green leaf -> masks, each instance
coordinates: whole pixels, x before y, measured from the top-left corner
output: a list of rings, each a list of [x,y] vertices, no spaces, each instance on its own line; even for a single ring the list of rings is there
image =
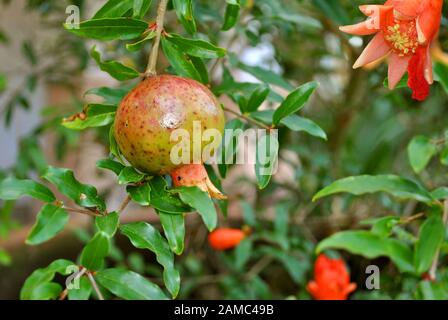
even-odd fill
[[[227,0],[227,5],[224,18],[224,23],[221,30],[225,31],[229,30],[234,27],[238,20],[240,9],[240,1],[238,0]]]
[[[69,24],[65,24],[64,27],[70,32],[76,35],[88,38],[105,41],[112,40],[131,40],[140,37],[144,31],[148,28],[148,24],[143,21],[127,18],[106,18],[104,19],[94,19],[83,22],[79,24],[79,28],[74,28]]]
[[[207,228],[211,232],[216,228],[217,224],[217,213],[214,204],[209,195],[205,192],[196,187],[182,187],[175,189],[175,192],[178,192],[180,197],[183,202],[187,204],[191,207],[197,210]]]
[[[275,112],[273,117],[273,121],[274,125],[279,125],[280,121],[290,115],[295,113],[301,109],[309,99],[313,93],[317,88],[319,84],[314,81],[305,84],[301,86],[287,96],[286,98]]]
[[[436,189],[431,192],[432,197],[437,200],[441,200],[448,199],[448,187],[441,187]]]
[[[45,179],[57,187],[60,192],[68,197],[74,201],[79,205],[83,207],[90,208],[97,208],[102,211],[104,211],[106,207],[104,200],[98,196],[96,188],[90,185],[82,184],[76,180],[72,171],[68,169],[58,168],[53,167],[49,166],[43,178]]]
[[[88,90],[84,95],[96,95],[103,98],[104,99],[104,103],[110,105],[118,105],[128,93],[130,91],[126,89],[117,88],[99,87],[101,88],[96,88]]]
[[[149,10],[151,6],[151,0],[134,0],[133,7],[133,18],[140,19],[144,17]]]
[[[114,132],[114,128],[113,124],[110,128],[109,133],[109,143],[110,153],[114,156],[122,163],[124,163],[118,144],[116,141]]]
[[[21,290],[20,295],[20,300],[31,300],[34,292],[41,285],[52,281],[56,273],[64,275],[64,276],[70,274],[69,267],[76,265],[72,262],[67,260],[60,259],[53,262],[46,268],[36,269],[26,280]]]
[[[247,103],[247,107],[243,110],[244,113],[248,112],[248,113],[257,111],[258,109],[268,96],[271,90],[270,90],[269,86],[265,85],[260,85],[256,87],[256,88],[252,93]]]
[[[0,248],[0,266],[10,266],[12,261],[12,259],[10,255],[4,250]]]
[[[191,56],[208,59],[213,59],[222,57],[226,55],[226,49],[220,48],[204,40],[198,39],[188,39],[181,36],[177,34],[170,34],[166,39],[171,42],[175,44],[182,52]]]
[[[185,229],[185,219],[183,215],[158,212],[159,214],[161,223],[166,237],[169,245],[171,249],[175,254],[180,255],[182,254],[184,249]]]
[[[371,232],[381,237],[385,238],[389,237],[392,233],[394,227],[399,224],[400,220],[398,217],[392,216],[388,216],[384,217],[366,220],[361,222],[363,224],[367,224],[372,225]]]
[[[8,178],[0,182],[0,199],[5,200],[15,200],[23,196],[27,195],[39,200],[46,202],[52,202],[56,200],[54,194],[45,186],[35,182],[31,180],[20,180],[13,178]]]
[[[179,198],[174,196],[173,193],[167,190],[167,184],[165,180],[161,177],[155,177],[149,181],[151,189],[151,206],[160,211],[168,213],[177,214],[182,214],[186,212],[190,212],[191,208],[185,205]]]
[[[402,199],[413,199],[418,201],[430,203],[434,200],[430,193],[420,185],[413,181],[408,179],[393,175],[383,175],[373,176],[365,175],[363,176],[355,176],[342,179],[335,182],[320,191],[314,196],[313,201],[334,194],[344,192],[356,195],[360,195],[370,193],[385,192]]]
[[[294,131],[298,132],[302,131],[307,133],[311,135],[322,139],[327,141],[327,136],[323,129],[314,122],[306,118],[301,117],[295,114],[293,114],[281,120],[281,124],[285,125],[288,128]]]
[[[327,249],[342,249],[365,257],[369,259],[373,259],[383,256],[390,258],[400,270],[402,272],[414,273],[415,271],[412,261],[412,252],[408,246],[398,240],[392,239],[386,239],[378,235],[365,231],[344,231],[333,235],[320,242],[316,249],[317,253]]]
[[[127,188],[126,189],[132,200],[142,206],[150,206],[151,202],[151,188],[149,183],[144,183],[143,185],[133,186],[127,186]]]
[[[80,300],[89,300],[90,297],[92,292],[92,287],[89,280],[85,277],[81,277],[79,280],[79,288],[75,289],[76,288],[68,290],[68,299],[77,301]]]
[[[97,12],[93,18],[93,19],[110,18],[118,18],[124,16],[127,12],[133,8],[133,6],[134,0],[108,0],[105,5],[100,8]]]
[[[207,85],[209,82],[209,76],[207,67],[204,62],[202,58],[192,56],[190,57],[189,57],[196,70],[197,70],[200,76],[201,77],[200,82]]]
[[[154,38],[155,38],[156,34],[154,31],[151,31],[142,39],[134,43],[130,44],[126,44],[126,49],[131,52],[136,52],[140,50],[142,50],[143,47],[146,43]]]
[[[95,235],[88,243],[84,248],[81,254],[80,259],[81,265],[89,270],[95,271],[100,269],[103,267],[103,263],[109,252],[110,244],[108,235],[100,231],[95,234]]]
[[[115,212],[112,212],[105,216],[99,216],[95,218],[95,223],[98,230],[102,232],[108,236],[108,237],[112,238],[115,234],[119,225],[120,220],[119,222],[120,216],[119,218],[119,213]]]
[[[57,299],[62,291],[62,288],[60,284],[54,283],[48,282],[50,283],[43,283],[37,286],[33,291],[31,295],[30,300],[53,300]]]
[[[173,44],[166,39],[162,37],[162,47],[165,54],[172,67],[179,76],[191,78],[201,82],[201,76],[193,64],[178,47]]]
[[[46,204],[41,210],[37,216],[37,220],[29,234],[27,238],[26,243],[30,245],[37,245],[47,241],[51,239],[63,230],[65,226],[69,219],[69,215],[63,208],[50,204]]]
[[[130,183],[135,183],[139,182],[145,178],[145,174],[139,173],[135,168],[131,167],[125,167],[121,172],[118,178],[118,183],[121,185],[129,184]]]
[[[120,229],[123,234],[129,238],[131,242],[136,248],[143,249],[147,249],[155,253],[158,263],[162,265],[164,269],[163,278],[164,278],[164,282],[168,290],[174,298],[178,295],[180,287],[180,277],[179,273],[174,266],[174,256],[170,249],[169,245],[161,235],[158,230],[151,226],[150,224],[142,222],[137,222],[131,224],[123,225]]]
[[[440,161],[442,165],[447,166],[448,166],[448,147],[445,147],[440,154]]]
[[[448,288],[447,288],[445,283],[441,281],[439,283],[435,283],[431,281],[424,280],[419,283],[419,289],[424,300],[439,300],[444,301],[448,300]]]
[[[430,161],[432,157],[437,153],[437,147],[432,143],[431,143],[430,139],[424,136],[417,136],[413,138],[408,147],[408,155],[410,163],[413,169],[417,174],[424,170]]]
[[[140,76],[139,72],[132,68],[124,65],[122,63],[115,61],[102,61],[100,53],[96,50],[96,46],[94,46],[91,51],[91,55],[98,65],[102,71],[106,72],[114,78],[119,81],[124,81],[134,79]]]
[[[414,264],[416,269],[419,274],[428,271],[431,266],[432,262],[440,247],[444,239],[445,235],[445,229],[444,224],[440,215],[438,214],[432,214],[422,225],[420,230],[419,239],[416,243],[415,247],[414,258]]]
[[[196,33],[196,24],[194,19],[193,10],[193,5],[192,0],[173,0],[173,6],[176,12],[176,14],[178,18],[188,33],[192,34]]]
[[[137,273],[131,271],[119,269],[108,269],[97,272],[96,279],[100,285],[104,287],[118,297],[128,300],[167,300],[167,297],[159,287]]]
[[[272,134],[267,134],[258,138],[256,154],[256,161],[255,170],[258,186],[260,189],[264,189],[268,185],[271,178],[274,173],[277,169],[278,161],[279,143],[277,137]]]
[[[232,119],[226,123],[224,133],[223,139],[222,143],[220,147],[220,158],[221,160],[218,166],[219,171],[222,178],[226,177],[228,169],[228,165],[235,163],[235,156],[238,149],[239,137],[243,132],[245,125],[240,119]]]
[[[435,80],[441,83],[441,84],[445,91],[446,92],[448,93],[448,66],[446,66],[446,64],[440,62],[436,62],[434,68]]]
[[[99,168],[109,170],[113,172],[118,176],[119,176],[122,171],[125,167],[124,165],[119,162],[109,159],[105,159],[97,161],[96,166]]]
[[[117,106],[112,105],[92,104],[88,104],[85,111],[86,118],[82,120],[80,117],[77,117],[73,120],[64,120],[61,124],[65,127],[72,130],[84,130],[88,128],[99,127],[106,126],[114,122]]]

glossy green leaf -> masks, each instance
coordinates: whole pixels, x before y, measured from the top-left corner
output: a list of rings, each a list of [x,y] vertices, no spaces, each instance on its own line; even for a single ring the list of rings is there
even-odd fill
[[[133,8],[133,6],[134,0],[108,0],[97,12],[93,18],[93,19],[110,18],[118,18],[124,16],[127,12]]]
[[[133,18],[140,19],[144,17],[149,10],[151,6],[152,1],[150,0],[134,0],[133,3]]]
[[[192,211],[192,209],[186,205],[177,197],[167,190],[167,184],[165,180],[161,177],[155,177],[149,181],[151,189],[151,206],[160,211],[168,213],[177,214],[181,214]]]
[[[178,18],[188,33],[192,34],[196,33],[196,25],[193,12],[193,4],[192,0],[173,0],[173,6],[176,12],[176,14]]]
[[[118,183],[122,185],[128,184],[131,183],[135,183],[139,182],[145,178],[145,174],[139,173],[135,168],[131,167],[125,167],[121,172],[118,178]]]
[[[281,124],[285,125],[288,128],[294,131],[298,132],[302,131],[307,133],[311,135],[322,139],[327,141],[327,136],[324,130],[311,120],[306,118],[301,117],[295,114],[293,114],[281,120]]]
[[[119,213],[115,212],[112,212],[107,215],[103,216],[99,216],[95,218],[95,222],[97,229],[105,234],[111,238],[114,236],[117,230],[120,220]]]
[[[92,104],[88,104],[85,109],[86,118],[82,120],[78,117],[71,121],[64,120],[62,123],[63,126],[69,129],[76,130],[84,130],[88,128],[101,127],[106,126],[114,122],[117,106],[112,105]]]
[[[214,204],[209,195],[205,192],[196,187],[182,187],[176,189],[182,201],[187,204],[191,207],[198,211],[198,212],[207,228],[211,232],[216,228],[217,224],[217,213]]]
[[[290,115],[295,113],[304,107],[306,103],[317,88],[319,84],[314,81],[305,84],[301,86],[288,95],[286,98],[274,113],[273,120],[274,125],[278,125],[281,121],[283,119]]]
[[[429,163],[431,159],[437,152],[437,148],[430,140],[430,139],[424,136],[417,136],[413,138],[408,147],[408,155],[410,163],[413,169],[417,174],[424,170]]]
[[[220,58],[226,55],[226,49],[220,48],[204,40],[198,39],[188,39],[176,34],[170,34],[166,39],[171,42],[175,44],[182,52],[191,56],[208,59]]]
[[[164,52],[172,67],[179,76],[188,77],[201,82],[201,76],[196,69],[194,65],[180,49],[175,45],[170,42],[166,39],[162,37],[162,47]]]
[[[56,300],[60,295],[62,291],[62,287],[60,284],[48,282],[49,283],[43,283],[39,285],[35,288],[31,294],[30,300]]]
[[[126,300],[165,300],[168,298],[159,287],[137,273],[131,271],[119,269],[107,269],[98,272],[95,277],[99,284],[107,289],[115,295]]]
[[[63,208],[50,204],[46,204],[42,208],[37,216],[37,219],[27,238],[26,243],[30,245],[37,245],[47,241],[54,237],[63,230],[65,226],[69,219],[69,215]]]
[[[56,200],[54,194],[45,186],[35,182],[31,180],[20,180],[13,178],[8,178],[0,182],[0,199],[5,200],[15,200],[27,195],[39,200],[46,202],[52,202]]]
[[[80,258],[81,265],[89,270],[97,271],[103,267],[104,259],[108,256],[110,246],[109,239],[108,235],[100,231],[96,233],[94,237],[89,241],[82,251]]]
[[[224,18],[224,23],[221,30],[225,31],[229,30],[234,27],[238,20],[240,9],[240,1],[238,0],[227,0],[227,5]]]
[[[96,46],[94,46],[91,51],[91,55],[98,65],[102,71],[106,72],[114,78],[119,81],[124,81],[134,79],[140,76],[139,72],[132,68],[124,65],[117,61],[102,61],[100,53],[96,50]]]
[[[395,239],[386,239],[378,235],[365,231],[345,231],[334,234],[320,242],[316,249],[317,253],[327,249],[342,249],[365,257],[371,259],[377,258],[383,256],[390,258],[400,270],[402,272],[415,272],[414,266],[412,260],[412,251],[407,245]]]
[[[142,185],[134,186],[127,186],[127,188],[126,189],[132,200],[142,206],[149,206],[151,203],[151,189],[150,184],[146,182]]]
[[[441,217],[439,214],[434,214],[427,218],[422,225],[420,230],[419,239],[415,245],[414,258],[414,264],[416,269],[418,273],[422,273],[428,271],[431,266],[432,262],[444,239],[445,235],[445,227]]]
[[[136,52],[142,50],[145,44],[154,38],[155,38],[156,34],[154,31],[150,31],[143,39],[141,39],[138,41],[130,44],[126,44],[126,49],[131,52]]]
[[[313,201],[331,195],[344,192],[356,195],[381,192],[385,192],[402,199],[412,199],[423,202],[431,202],[434,200],[429,192],[420,185],[413,181],[408,179],[393,175],[383,175],[373,176],[366,175],[362,176],[355,176],[342,179],[331,184],[320,191],[314,196]]]
[[[235,258],[234,263],[236,270],[240,271],[244,270],[245,265],[246,265],[250,258],[252,253],[252,241],[249,239],[244,239],[235,249],[234,256]]]
[[[65,276],[69,274],[70,272],[69,268],[75,265],[73,262],[66,260],[61,259],[53,262],[47,267],[34,270],[32,274],[27,278],[21,290],[20,295],[20,300],[31,300],[34,292],[37,288],[43,284],[48,283],[52,281],[56,273],[61,274]]]
[[[92,292],[92,286],[90,282],[87,277],[81,277],[79,280],[79,288],[75,288],[70,290],[68,290],[68,299],[76,301],[81,300],[81,301],[85,300],[89,300],[90,297]]]
[[[65,24],[64,27],[70,32],[80,36],[93,39],[106,41],[111,40],[131,40],[137,38],[142,35],[144,31],[148,28],[148,24],[146,22],[139,20],[127,18],[105,18],[103,19],[95,19],[82,22],[79,24],[79,28],[72,28],[72,25]]]
[[[253,91],[247,103],[247,107],[242,111],[245,112],[254,112],[258,110],[258,109],[268,96],[271,90],[270,90],[269,86],[265,85],[260,85]]]
[[[183,215],[176,214],[172,214],[159,212],[160,221],[162,225],[164,232],[166,238],[171,249],[175,254],[180,255],[182,254],[184,249],[185,229],[185,219]]]
[[[236,153],[238,149],[239,137],[243,132],[245,125],[240,119],[232,119],[226,123],[222,143],[220,147],[220,153],[219,153],[221,161],[218,165],[219,172],[222,178],[227,177],[228,165],[235,163],[236,157]]]
[[[122,171],[125,167],[124,165],[119,162],[109,159],[105,159],[97,161],[96,166],[99,168],[109,170],[113,172],[118,176],[119,176]]]
[[[90,185],[82,184],[76,180],[72,171],[68,169],[58,168],[53,167],[49,166],[47,170],[43,177],[45,179],[57,187],[59,191],[74,201],[79,205],[83,207],[90,208],[97,208],[100,210],[104,211],[106,207],[103,199],[98,196],[96,188]]]
[[[264,189],[268,185],[271,178],[277,169],[278,164],[278,160],[279,144],[277,137],[272,134],[267,134],[258,138],[256,154],[255,174],[256,174],[257,181],[259,189]]]
[[[174,266],[174,256],[167,242],[161,235],[158,230],[153,227],[149,224],[144,222],[138,222],[121,226],[120,231],[126,236],[127,236],[135,247],[141,249],[147,249],[155,253],[158,263],[162,265],[164,270],[163,276],[166,287],[174,298],[178,295],[180,287],[180,275]]]

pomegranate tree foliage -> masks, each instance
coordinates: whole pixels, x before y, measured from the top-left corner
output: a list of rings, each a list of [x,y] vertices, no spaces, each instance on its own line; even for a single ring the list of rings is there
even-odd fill
[[[50,240],[63,230],[71,214],[83,213],[92,216],[94,233],[82,233],[85,245],[76,261],[58,260],[33,272],[26,280],[21,292],[21,299],[58,299],[66,289],[53,279],[58,273],[67,277],[73,264],[84,270],[79,290],[68,290],[68,299],[110,298],[137,299],[166,299],[191,296],[204,284],[219,283],[224,298],[309,298],[305,288],[315,254],[324,251],[332,255],[343,254],[355,265],[377,264],[382,266],[382,291],[364,291],[364,270],[359,270],[358,298],[409,298],[448,299],[448,288],[446,223],[448,212],[448,190],[445,172],[448,161],[448,149],[445,136],[446,120],[442,116],[448,89],[447,67],[440,61],[435,66],[437,81],[428,100],[422,104],[410,100],[410,92],[401,86],[389,93],[383,65],[371,72],[351,70],[351,63],[361,48],[354,39],[340,33],[336,26],[350,23],[361,18],[354,6],[362,1],[314,0],[307,1],[241,0],[214,1],[174,0],[169,2],[158,67],[159,73],[170,73],[194,79],[208,85],[217,96],[230,98],[239,108],[238,115],[227,122],[228,129],[279,128],[279,148],[271,154],[294,175],[285,181],[257,174],[255,179],[243,178],[238,183],[256,188],[256,200],[253,204],[243,197],[214,202],[197,188],[173,189],[167,177],[148,177],[123,161],[111,130],[118,103],[141,79],[156,32],[154,25],[158,1],[108,0],[91,18],[82,20],[79,30],[67,27],[60,41],[77,62],[70,69],[55,55],[56,66],[40,69],[39,56],[29,41],[22,45],[31,68],[23,88],[7,101],[4,117],[8,125],[16,107],[28,108],[28,94],[34,90],[36,81],[58,80],[72,86],[70,75],[82,72],[89,61],[121,83],[118,87],[92,88],[86,93],[104,98],[102,104],[86,104],[83,97],[76,96],[74,115],[61,115],[59,110],[48,109],[42,124],[22,140],[17,165],[1,173],[0,197],[3,201],[0,230],[3,237],[18,225],[10,217],[18,198],[30,196],[44,203],[26,241],[28,245],[38,245]],[[93,130],[110,150],[109,159],[98,159],[97,168],[115,173],[117,186],[126,190],[132,202],[156,210],[161,222],[153,225],[143,221],[126,224],[119,223],[123,208],[109,208],[102,190],[78,180],[72,170],[47,165],[37,137],[49,131],[57,134],[56,152],[62,159],[70,145],[76,145],[80,131]],[[198,214],[209,232],[226,219],[229,201],[238,201],[243,213],[242,224],[252,227],[253,233],[231,252],[209,253],[214,261],[210,267],[198,251],[208,250],[205,245],[184,241],[189,228],[199,228],[185,223],[185,215]],[[43,16],[64,12],[67,1],[29,1],[30,10],[40,10]],[[255,66],[241,56],[241,48],[271,48],[275,55]],[[214,183],[221,188],[221,179],[226,179],[233,166],[221,164],[207,168]],[[126,258],[114,242],[119,235],[125,237],[139,251]],[[150,252],[161,268],[146,267],[142,257]],[[241,71],[258,81],[241,82],[233,75]],[[0,249],[0,265],[12,262],[7,252]],[[6,76],[0,75],[0,91],[9,88]],[[440,37],[442,46],[446,43],[446,27],[442,26]],[[279,289],[277,276],[292,284]],[[91,275],[96,280],[101,296],[92,286]],[[2,30],[2,38],[7,46],[8,30]],[[65,197],[58,199],[50,186]],[[209,283],[209,272],[218,272]],[[73,1],[82,9],[84,1]],[[228,144],[223,144],[224,156],[228,151]]]

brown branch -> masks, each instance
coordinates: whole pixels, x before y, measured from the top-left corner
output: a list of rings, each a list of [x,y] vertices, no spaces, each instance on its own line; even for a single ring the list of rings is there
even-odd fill
[[[104,300],[104,298],[93,276],[91,272],[88,272],[87,275],[89,279],[90,283],[91,281],[92,286],[94,289],[99,299],[100,300]]]
[[[131,200],[131,198],[128,194],[127,197],[124,199],[119,208],[117,211],[119,213],[120,213],[125,210],[126,206],[127,207]]]
[[[156,75],[156,68],[158,56],[161,37],[164,26],[164,21],[168,0],[160,0],[157,13],[156,24],[156,36],[150,55],[147,69],[145,73],[145,77],[148,77]]]

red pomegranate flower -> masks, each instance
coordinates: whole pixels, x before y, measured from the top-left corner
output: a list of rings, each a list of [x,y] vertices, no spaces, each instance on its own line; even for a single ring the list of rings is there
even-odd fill
[[[389,55],[389,69],[388,73],[389,83],[389,88],[393,90],[407,70],[409,76],[408,85],[412,90],[414,99],[422,101],[429,95],[429,85],[433,83],[432,66],[430,51],[431,44],[437,37],[440,25],[443,0],[389,0],[383,5],[366,5],[360,6],[360,10],[369,18],[365,21],[354,25],[340,27],[341,31],[355,35],[365,35],[376,34],[355,63],[353,67],[358,68]]]
[[[350,283],[350,276],[342,259],[331,259],[322,254],[318,258],[315,263],[314,272],[315,280],[308,282],[307,289],[312,296],[317,300],[347,300],[349,294],[356,289],[356,283]]]

